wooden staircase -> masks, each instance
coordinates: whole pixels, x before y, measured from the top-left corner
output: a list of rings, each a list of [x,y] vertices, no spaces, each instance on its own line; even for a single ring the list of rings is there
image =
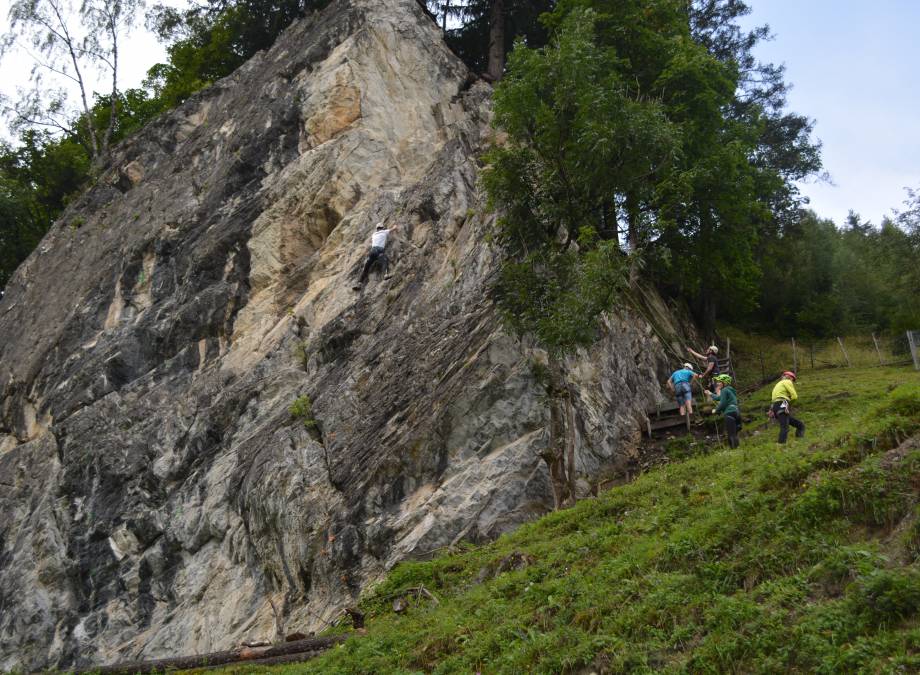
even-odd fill
[[[670,400],[650,408],[646,411],[646,429],[647,433],[650,438],[657,432],[661,432],[671,430],[683,426],[690,432],[690,418],[685,415],[681,415],[679,411],[679,407],[675,401]]]

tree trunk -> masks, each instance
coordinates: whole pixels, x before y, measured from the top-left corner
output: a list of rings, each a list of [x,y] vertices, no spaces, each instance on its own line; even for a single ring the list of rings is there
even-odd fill
[[[109,155],[112,136],[117,122],[118,114],[118,61],[119,57],[118,44],[118,23],[116,15],[112,15],[109,20],[108,29],[112,43],[111,54],[111,86],[109,118],[98,157],[94,159],[97,169],[101,169]]]
[[[640,247],[639,223],[640,215],[638,200],[633,192],[628,192],[626,195],[625,205],[627,217],[628,231],[628,245],[631,253],[637,253]]]
[[[55,16],[59,26],[51,28],[52,32],[59,34],[67,50],[74,73],[73,77],[79,88],[83,110],[82,118],[85,124],[89,138],[91,158],[94,164],[98,161],[99,153],[99,142],[92,116],[91,107],[88,102],[87,87],[83,77],[78,54],[79,46],[76,39],[70,34],[64,14],[65,10],[62,5],[56,2],[50,2],[49,5]]]
[[[639,229],[640,217],[639,201],[634,193],[628,192],[626,196],[625,206],[626,210],[628,231],[628,246],[630,254],[638,254],[640,247],[640,233]],[[629,275],[629,280],[631,284],[635,284],[638,280],[638,275],[639,271],[638,260],[635,258],[630,266]]]
[[[701,305],[702,313],[701,319],[702,323],[702,331],[704,335],[710,336],[715,334],[716,314],[716,303],[712,293],[704,286],[702,289]]]
[[[576,494],[575,456],[576,434],[575,410],[572,401],[572,392],[570,387],[566,384],[565,389],[565,404],[567,413],[566,434],[566,463],[568,483],[568,494],[571,504],[574,505],[577,499]]]
[[[487,73],[491,81],[497,81],[501,79],[505,64],[505,0],[492,0],[490,19],[490,37]]]
[[[262,648],[249,648],[243,647],[221,652],[207,654],[145,661],[122,662],[110,666],[96,667],[78,673],[95,673],[99,675],[131,675],[137,673],[153,673],[176,669],[181,670],[245,662],[267,659],[292,655],[297,655],[297,660],[305,660],[316,653],[326,650],[345,641],[350,636],[342,635],[313,638]]]
[[[549,446],[540,454],[547,465],[553,493],[554,505],[554,510],[560,510],[565,500],[566,484],[563,449],[565,424],[559,399],[549,392],[550,409]]]
[[[560,363],[556,357],[550,356],[548,361],[549,379],[547,390],[550,408],[549,446],[541,455],[546,462],[549,471],[554,500],[554,509],[559,510],[569,499],[573,505],[576,499],[574,458],[575,450],[575,413],[571,398],[571,394]]]

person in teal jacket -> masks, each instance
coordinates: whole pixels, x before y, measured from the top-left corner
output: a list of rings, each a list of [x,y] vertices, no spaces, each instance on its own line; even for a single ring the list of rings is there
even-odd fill
[[[742,425],[737,393],[732,384],[732,378],[726,374],[715,376],[716,393],[711,395],[712,401],[718,404],[712,414],[722,413],[724,418],[730,447],[737,448],[740,444],[738,433]]]

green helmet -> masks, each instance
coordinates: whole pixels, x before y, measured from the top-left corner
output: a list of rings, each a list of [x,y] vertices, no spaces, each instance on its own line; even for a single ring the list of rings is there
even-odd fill
[[[732,377],[726,374],[722,374],[712,378],[716,381],[721,382],[726,385],[730,385],[732,382]]]

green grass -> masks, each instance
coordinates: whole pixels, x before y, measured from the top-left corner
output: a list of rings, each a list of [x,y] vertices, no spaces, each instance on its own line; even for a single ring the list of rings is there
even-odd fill
[[[762,415],[745,429],[740,450],[717,449],[656,469],[625,485],[529,524],[487,546],[471,547],[431,561],[401,564],[363,600],[369,631],[308,663],[263,670],[275,673],[510,673],[621,672],[764,673],[917,672],[920,668],[920,526],[917,516],[920,484],[920,443],[903,441],[920,433],[920,375],[907,367],[815,371],[800,379],[798,415],[807,423],[808,436],[782,447],[775,444],[776,430]],[[404,589],[422,585],[441,601],[437,605],[423,598],[399,616],[392,611],[392,597]],[[515,551],[529,555],[530,565],[481,580],[481,573]],[[766,408],[769,391],[765,388],[742,402],[747,414]],[[250,667],[222,672],[261,672]]]

